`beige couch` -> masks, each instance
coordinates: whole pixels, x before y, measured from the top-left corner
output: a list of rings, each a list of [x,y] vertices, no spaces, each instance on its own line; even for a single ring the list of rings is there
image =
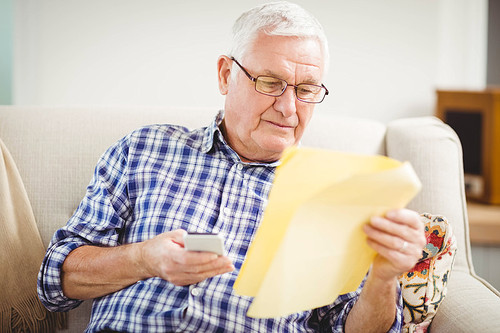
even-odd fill
[[[498,332],[500,325],[500,294],[489,285],[474,274],[471,258],[466,207],[464,196],[461,145],[453,131],[435,118],[418,118],[398,120],[386,125],[375,121],[333,116],[318,113],[314,116],[303,140],[304,145],[356,152],[385,154],[400,160],[410,160],[423,184],[423,190],[410,204],[410,208],[423,212],[446,215],[452,224],[458,243],[458,251],[453,271],[450,277],[448,295],[438,312],[431,327],[431,332]],[[184,124],[190,127],[203,126],[210,122],[217,110],[153,108],[29,107],[0,107],[0,137],[13,155],[25,184],[44,244],[47,246],[55,230],[64,225],[80,201],[90,180],[97,159],[109,145],[130,131],[142,125],[154,123],[169,123]],[[70,312],[69,332],[82,332],[88,322],[91,303],[87,301],[80,307]]]

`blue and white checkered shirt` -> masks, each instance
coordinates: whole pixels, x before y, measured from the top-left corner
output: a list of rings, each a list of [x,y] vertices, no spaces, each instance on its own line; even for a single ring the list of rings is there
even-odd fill
[[[234,263],[235,270],[189,286],[178,287],[158,277],[142,280],[122,290],[94,300],[91,319],[86,332],[109,330],[124,332],[316,332],[320,331],[341,332],[348,314],[358,297],[361,289],[339,297],[332,305],[283,317],[270,319],[256,319],[245,316],[252,298],[235,295],[233,285],[261,220],[273,180],[276,163],[268,164],[242,163],[239,157],[226,143],[218,127],[224,115],[221,111],[209,127],[191,131],[179,126],[155,125],[142,128],[133,132],[108,149],[98,162],[93,178],[80,205],[65,227],[55,233],[42,264],[38,282],[38,294],[44,305],[51,311],[66,311],[78,306],[82,301],[67,298],[62,292],[60,276],[63,261],[71,251],[82,245],[114,246],[147,240],[161,233],[181,228],[191,232],[215,232],[223,235],[228,256]],[[402,309],[400,300],[396,318],[391,332],[400,332],[402,320]]]

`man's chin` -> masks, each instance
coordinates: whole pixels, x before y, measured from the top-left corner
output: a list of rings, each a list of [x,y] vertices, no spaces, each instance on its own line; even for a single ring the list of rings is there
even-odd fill
[[[271,155],[275,157],[277,156],[276,160],[280,158],[285,150],[295,145],[295,141],[289,140],[279,140],[276,142],[266,142],[266,145],[260,146],[262,147],[264,151],[269,152],[269,155]]]

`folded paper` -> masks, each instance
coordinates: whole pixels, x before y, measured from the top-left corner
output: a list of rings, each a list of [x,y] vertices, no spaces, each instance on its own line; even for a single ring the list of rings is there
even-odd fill
[[[250,317],[265,318],[282,316],[331,304],[339,295],[356,289],[369,269],[375,253],[366,243],[366,237],[361,227],[373,215],[383,215],[387,210],[404,207],[420,190],[421,184],[411,165],[383,156],[369,156],[307,148],[294,148],[286,151],[278,168],[263,219],[234,286],[235,291],[241,295],[255,297],[247,313]]]

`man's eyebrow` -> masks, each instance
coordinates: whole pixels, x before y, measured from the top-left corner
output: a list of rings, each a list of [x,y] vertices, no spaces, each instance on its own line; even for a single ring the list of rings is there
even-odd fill
[[[264,70],[265,75],[272,76],[277,78],[281,78],[281,76],[276,73],[272,72],[274,71],[268,70]]]
[[[301,82],[300,83],[312,84],[317,85],[321,85],[321,82],[319,81],[315,78],[311,76],[310,76],[308,77],[307,77]]]
[[[319,85],[321,84],[317,79],[312,76],[307,76],[305,79],[300,82],[294,84],[300,84],[302,83]],[[283,79],[282,76],[270,70],[264,70],[264,74],[267,76],[271,76],[277,78]]]

